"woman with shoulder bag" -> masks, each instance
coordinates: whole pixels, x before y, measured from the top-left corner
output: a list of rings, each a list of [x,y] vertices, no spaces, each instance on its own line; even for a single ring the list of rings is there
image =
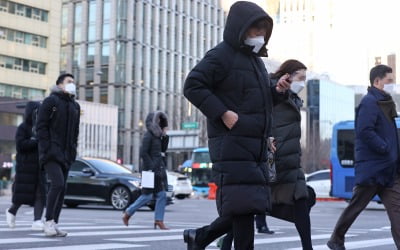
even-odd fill
[[[154,229],[158,227],[163,230],[168,230],[163,221],[164,221],[165,208],[167,199],[166,194],[168,187],[166,167],[165,153],[168,147],[169,137],[165,134],[168,126],[168,120],[166,114],[160,111],[156,111],[148,114],[146,120],[146,126],[147,130],[143,137],[140,155],[143,161],[143,171],[150,171],[154,172],[154,188],[142,188],[142,193],[137,200],[126,209],[122,218],[123,222],[127,227],[130,218],[137,210],[151,201],[154,194],[156,197]]]
[[[303,170],[300,165],[301,159],[301,148],[300,144],[301,130],[301,120],[300,109],[302,106],[302,101],[298,95],[301,90],[305,87],[306,72],[307,68],[304,64],[296,60],[286,60],[280,67],[271,77],[271,85],[275,84],[283,76],[288,75],[291,86],[288,99],[274,106],[273,117],[272,136],[274,137],[275,165],[277,177],[275,182],[271,183],[272,201],[272,207],[271,216],[274,216],[274,211],[284,211],[288,214],[278,217],[294,222],[301,239],[303,249],[308,250],[312,249],[310,217],[310,200],[314,197],[307,187]]]

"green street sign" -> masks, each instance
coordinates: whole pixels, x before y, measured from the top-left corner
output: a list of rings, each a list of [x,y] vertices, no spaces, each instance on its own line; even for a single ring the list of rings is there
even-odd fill
[[[198,122],[184,122],[181,124],[181,128],[184,129],[198,129],[199,127],[199,126]]]

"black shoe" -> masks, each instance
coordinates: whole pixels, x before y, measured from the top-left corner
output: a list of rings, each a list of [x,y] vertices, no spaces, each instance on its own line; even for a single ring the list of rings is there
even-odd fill
[[[346,249],[344,245],[344,243],[338,243],[331,240],[330,239],[327,243],[328,248],[334,250],[344,250]]]
[[[194,229],[187,229],[183,231],[184,242],[187,243],[187,250],[204,250],[204,248],[199,247],[195,241],[196,235],[196,230]]]
[[[263,226],[263,227],[257,229],[258,234],[259,233],[268,234],[274,234],[274,231],[269,230],[268,227]]]

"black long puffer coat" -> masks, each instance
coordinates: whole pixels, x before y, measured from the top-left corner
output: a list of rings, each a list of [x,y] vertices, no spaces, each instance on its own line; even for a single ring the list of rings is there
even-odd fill
[[[24,119],[23,123],[18,126],[16,134],[16,147],[17,151],[16,160],[16,171],[15,180],[13,186],[13,191],[12,202],[15,204],[22,204],[33,205],[36,195],[36,190],[39,186],[44,196],[44,177],[39,166],[38,147],[38,143],[37,138],[34,137],[33,129],[32,129],[34,122],[36,110],[38,109],[40,104],[37,102],[28,102],[25,111]]]
[[[266,166],[266,139],[270,132],[273,101],[277,101],[284,96],[276,93],[275,89],[270,86],[268,74],[262,61],[257,54],[253,53],[251,47],[244,44],[245,33],[253,22],[264,19],[268,24],[265,40],[267,44],[271,34],[273,22],[266,12],[257,5],[249,2],[237,2],[232,6],[228,15],[224,35],[224,41],[208,52],[189,74],[185,82],[184,91],[185,97],[207,117],[208,140],[210,155],[213,165],[214,179],[218,187],[217,194],[217,206],[220,216],[225,216],[260,213],[265,212],[268,206],[268,194]],[[221,117],[228,110],[238,113],[238,120],[231,130],[224,125]]]
[[[146,126],[147,130],[144,135],[142,140],[142,144],[140,152],[140,155],[142,159],[142,170],[147,171],[152,170],[155,174],[154,189],[145,188],[141,189],[143,194],[155,193],[168,190],[168,183],[167,179],[165,153],[168,147],[169,137],[163,132],[163,128],[168,126],[168,120],[166,114],[160,111],[149,113],[146,119]]]
[[[272,184],[272,202],[275,204],[282,204],[293,205],[295,200],[304,199],[308,198],[308,193],[303,170],[300,165],[301,161],[301,147],[300,143],[301,133],[301,120],[300,109],[302,106],[302,101],[297,95],[289,90],[289,98],[285,101],[280,103],[274,107],[273,114],[273,123],[272,136],[275,137],[277,150],[275,156],[275,163],[277,174],[277,183]],[[277,79],[273,79],[271,84],[276,84]]]
[[[60,164],[63,168],[68,169],[75,159],[77,154],[77,147],[79,131],[80,115],[80,105],[74,100],[73,96],[63,92],[58,86],[54,86],[49,97],[45,98],[39,110],[37,126],[37,132],[39,143],[39,159],[41,166],[51,161],[54,161]]]

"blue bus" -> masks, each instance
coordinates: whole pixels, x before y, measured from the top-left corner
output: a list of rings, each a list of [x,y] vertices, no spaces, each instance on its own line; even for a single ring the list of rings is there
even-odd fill
[[[350,200],[352,196],[352,190],[354,186],[354,142],[355,140],[354,121],[343,121],[337,123],[334,125],[331,143],[330,164],[331,172],[331,186],[330,195],[333,197],[342,198],[346,200]],[[396,119],[397,128],[400,128],[400,120]],[[379,201],[378,195],[373,198],[374,201]]]
[[[192,155],[191,163],[191,167],[184,168],[183,173],[187,175],[190,179],[193,187],[193,191],[197,194],[207,196],[209,192],[209,183],[212,182],[212,173],[211,175],[212,168],[212,164],[210,158],[209,149],[205,147],[203,148],[197,148],[193,150]]]

